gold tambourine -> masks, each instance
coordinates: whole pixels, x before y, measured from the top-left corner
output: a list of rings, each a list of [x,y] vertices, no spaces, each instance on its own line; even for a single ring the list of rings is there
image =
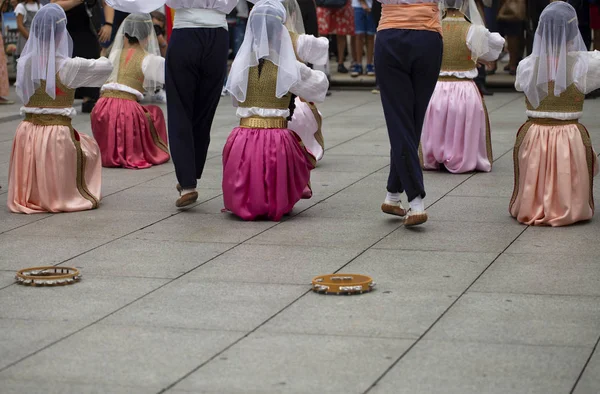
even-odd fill
[[[57,286],[68,285],[80,281],[81,277],[80,271],[75,268],[68,267],[43,266],[45,267],[35,267],[23,269],[18,271],[15,278],[18,284],[33,286]]]
[[[365,275],[349,274],[332,274],[328,275],[323,275],[315,277],[312,281],[312,287],[313,291],[321,294],[340,295],[346,295],[361,294],[372,291],[375,285],[375,283],[371,277]]]

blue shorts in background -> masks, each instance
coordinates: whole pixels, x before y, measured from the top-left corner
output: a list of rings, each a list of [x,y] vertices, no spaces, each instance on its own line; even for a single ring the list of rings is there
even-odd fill
[[[362,7],[354,7],[355,29],[355,34],[359,34],[376,35],[376,27],[374,21],[373,16],[371,12],[367,13]]]

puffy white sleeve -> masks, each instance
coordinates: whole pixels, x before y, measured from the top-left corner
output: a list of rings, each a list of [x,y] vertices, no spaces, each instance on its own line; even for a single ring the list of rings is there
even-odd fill
[[[327,38],[323,37],[318,38],[311,35],[303,34],[298,36],[296,43],[296,49],[298,57],[304,62],[319,65],[323,65],[327,63],[329,52],[329,42]]]
[[[129,13],[149,13],[156,10],[165,5],[166,0],[106,0],[106,4],[115,9],[121,11]]]
[[[311,69],[301,62],[296,62],[302,79],[292,86],[290,90],[292,93],[306,101],[320,103],[324,101],[329,85],[328,79],[323,72],[314,70]]]
[[[595,51],[577,53],[577,59],[573,67],[573,80],[578,90],[586,94],[598,89],[600,89],[600,51],[595,50]]]
[[[62,83],[71,88],[88,87],[101,87],[109,77],[112,72],[113,67],[110,61],[104,57],[97,59],[85,59],[77,57],[76,58],[68,59],[63,65],[59,72]]]
[[[536,59],[532,57],[527,57],[519,63],[517,68],[516,73],[515,89],[522,92],[528,86],[534,75],[536,64]]]
[[[497,60],[504,46],[505,40],[497,33],[491,33],[488,29],[481,25],[472,25],[469,30],[467,36],[467,47],[471,50],[473,58],[485,61],[493,61]]]
[[[149,54],[144,59],[142,63],[142,70],[146,81],[152,81],[163,86],[165,82],[165,59],[160,56]]]

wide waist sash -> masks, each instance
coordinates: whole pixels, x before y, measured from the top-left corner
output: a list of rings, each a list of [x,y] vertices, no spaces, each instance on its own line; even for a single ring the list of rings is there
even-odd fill
[[[240,118],[240,126],[247,128],[255,128],[262,129],[260,128],[271,129],[287,129],[288,123],[286,119],[282,117],[249,117],[245,118]]]
[[[25,121],[41,126],[63,126],[72,127],[72,121],[70,117],[66,116],[50,114],[37,114],[27,113],[25,116]]]
[[[529,122],[540,125],[564,125],[579,124],[579,120],[577,119],[567,120],[563,120],[548,118],[537,118],[529,117],[528,120]]]
[[[106,90],[101,93],[101,97],[108,98],[112,98],[123,99],[137,102],[137,96],[131,93],[126,92],[117,90]]]
[[[382,4],[382,13],[378,28],[378,31],[391,29],[427,30],[437,32],[442,36],[442,28],[440,18],[440,11],[437,3],[423,3],[421,4]]]
[[[474,79],[470,78],[461,78],[454,76],[439,76],[438,79],[438,81],[449,82],[462,82],[471,81]]]

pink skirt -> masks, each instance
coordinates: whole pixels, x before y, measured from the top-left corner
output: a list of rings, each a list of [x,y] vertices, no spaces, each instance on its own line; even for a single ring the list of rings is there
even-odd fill
[[[314,167],[310,156],[299,139],[292,131],[285,129],[260,129],[235,127],[227,140],[223,152],[223,180],[222,184],[225,209],[245,220],[251,220],[262,218],[278,221],[293,209],[294,205],[302,198],[310,198],[312,194],[309,184],[311,171]]]
[[[523,224],[534,225],[564,226],[592,218],[594,212],[593,187],[593,176],[599,171],[596,155],[592,148],[590,137],[584,126],[574,122],[549,122],[543,125],[544,119],[530,121],[524,124],[518,132],[514,152],[515,186],[509,209],[512,216]]]
[[[102,153],[102,166],[107,167],[121,167],[139,169],[148,168],[154,165],[165,163],[169,160],[166,126],[164,116],[161,109],[155,105],[143,106],[135,101],[126,99],[107,97],[102,97],[96,104],[92,113],[92,131]]]
[[[79,133],[67,126],[42,126],[23,120],[18,128],[14,139],[9,170],[9,180],[7,204],[10,211],[18,213],[69,212],[86,210],[97,208],[101,195],[101,164],[99,147],[92,138]]]
[[[422,167],[427,170],[437,170],[442,163],[449,172],[456,173],[464,173],[476,170],[486,172],[491,171],[492,155],[488,117],[484,102],[473,80],[463,81],[438,81],[426,114],[421,140],[421,147]]]

